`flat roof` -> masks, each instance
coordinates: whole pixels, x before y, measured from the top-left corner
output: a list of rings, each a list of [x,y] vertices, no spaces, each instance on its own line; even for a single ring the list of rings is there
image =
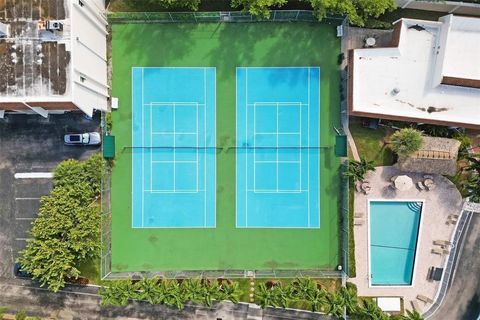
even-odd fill
[[[452,124],[476,127],[480,125],[480,89],[475,88],[440,84],[438,80],[438,65],[442,63],[440,46],[442,33],[442,22],[436,22],[408,19],[401,19],[400,39],[398,47],[363,49],[357,49],[353,51],[350,79],[352,92],[350,98],[350,106],[353,113],[359,115],[404,119],[412,121],[423,122]],[[465,62],[467,67],[474,69],[478,64],[478,60],[474,59],[470,62]],[[472,45],[462,47],[464,51],[469,50]],[[455,51],[451,51],[452,57]]]
[[[446,38],[445,54],[443,68],[443,76],[480,80],[480,18],[461,17],[450,15],[441,19],[446,23],[445,28],[448,28],[448,34]]]
[[[34,99],[41,102],[43,97],[50,102],[54,96],[62,97],[70,94],[69,82],[70,76],[70,36],[68,11],[64,0],[34,1],[21,1],[7,0],[0,3],[0,22],[8,26],[10,31],[8,37],[0,40],[0,101],[12,101],[23,98]],[[44,30],[40,25],[41,20],[60,20],[64,24],[62,32],[52,32]]]

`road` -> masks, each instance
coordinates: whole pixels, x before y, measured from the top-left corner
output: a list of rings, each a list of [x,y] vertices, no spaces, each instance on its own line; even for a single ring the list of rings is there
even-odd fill
[[[480,256],[479,252],[480,244],[480,214],[474,213],[468,230],[465,239],[464,245],[461,253],[459,257],[459,262],[456,271],[455,277],[449,289],[441,307],[437,311],[429,320],[471,320],[476,319],[480,312]]]

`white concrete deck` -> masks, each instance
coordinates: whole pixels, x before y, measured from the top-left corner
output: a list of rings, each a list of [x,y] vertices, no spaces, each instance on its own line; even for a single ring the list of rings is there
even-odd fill
[[[391,188],[391,177],[403,174],[409,175],[415,183],[423,179],[423,174],[408,173],[402,172],[394,167],[377,167],[376,171],[369,174],[366,179],[370,182],[372,189],[368,195],[356,192],[354,204],[355,213],[362,212],[365,220],[363,225],[354,227],[356,268],[356,278],[350,278],[351,282],[357,285],[359,296],[365,296],[378,297],[383,296],[390,297],[399,296],[404,298],[404,308],[412,310],[411,301],[416,300],[419,306],[425,310],[430,306],[416,299],[418,293],[434,300],[440,282],[432,282],[427,280],[428,269],[432,266],[443,267],[446,257],[431,253],[434,240],[450,240],[454,229],[454,224],[446,225],[447,216],[451,214],[459,214],[462,207],[462,198],[454,184],[442,176],[433,175],[436,188],[431,191],[419,191],[415,186],[406,191],[399,191]],[[368,238],[368,216],[367,211],[368,199],[416,199],[424,201],[424,207],[417,247],[417,259],[415,263],[413,286],[398,287],[369,287]]]

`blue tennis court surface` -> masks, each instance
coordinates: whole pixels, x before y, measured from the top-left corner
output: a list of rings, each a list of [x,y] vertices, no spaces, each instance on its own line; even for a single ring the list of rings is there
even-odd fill
[[[215,184],[216,178],[215,141],[215,68],[139,68],[132,68],[132,88],[133,92],[132,111],[132,158],[132,192],[133,228],[200,227],[198,228],[215,227]]]
[[[278,68],[237,68],[237,126],[236,211],[236,225],[240,228],[254,227],[283,228],[320,228],[319,191],[319,145],[320,69],[316,67],[280,67]]]

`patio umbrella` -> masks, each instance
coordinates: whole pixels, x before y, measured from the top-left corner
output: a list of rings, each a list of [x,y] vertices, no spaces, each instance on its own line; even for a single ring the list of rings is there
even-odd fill
[[[413,185],[413,181],[412,180],[409,176],[405,175],[399,175],[394,181],[394,185],[396,189],[403,191],[410,189]]]

